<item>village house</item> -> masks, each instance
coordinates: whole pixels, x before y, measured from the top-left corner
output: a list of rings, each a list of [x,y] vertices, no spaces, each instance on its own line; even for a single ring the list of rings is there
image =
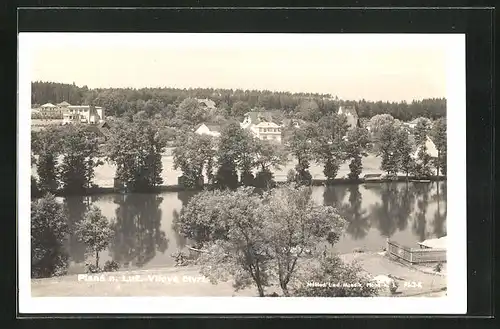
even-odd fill
[[[436,147],[434,143],[429,136],[426,136],[426,140],[425,145],[427,149],[427,154],[433,159],[438,157],[438,152]],[[421,148],[421,146],[418,146],[416,150],[413,154],[412,156],[415,160],[416,159],[418,158],[418,154]]]
[[[79,123],[83,123],[96,124],[104,121],[104,110],[102,107],[98,107],[90,105],[67,105],[63,113],[63,124]]]
[[[281,143],[281,136],[282,126],[273,121],[272,114],[271,112],[260,112],[252,111],[245,114],[243,122],[239,125],[244,129],[250,131],[253,136],[262,140],[268,140],[276,142]]]
[[[339,108],[337,114],[342,115],[346,115],[348,124],[351,129],[355,127],[360,127],[360,121],[355,106],[349,105],[350,106],[344,105],[346,106],[339,106]]]
[[[214,101],[209,99],[197,99],[198,103],[207,109],[212,110],[216,108],[216,105]]]
[[[200,135],[207,135],[215,137],[219,137],[220,136],[221,126],[216,124],[206,123],[202,123],[194,132]]]

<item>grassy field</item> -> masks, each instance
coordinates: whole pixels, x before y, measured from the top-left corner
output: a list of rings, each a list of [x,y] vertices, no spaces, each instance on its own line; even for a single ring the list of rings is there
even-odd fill
[[[191,297],[202,296],[213,297],[217,296],[226,297],[236,296],[241,297],[257,296],[256,288],[252,287],[235,292],[231,282],[225,282],[213,284],[199,274],[199,268],[195,266],[185,267],[156,268],[123,272],[104,273],[100,281],[92,280],[74,275],[44,279],[33,279],[31,285],[31,292],[33,297],[37,297],[102,296],[168,296],[172,297],[187,296]],[[446,287],[446,277],[443,272],[439,275],[430,274],[405,266],[393,261],[378,253],[353,253],[340,256],[347,262],[356,261],[371,276],[391,274],[399,279],[398,297],[413,296],[444,296]],[[266,294],[276,293],[281,294],[280,288],[275,285],[266,289]],[[388,289],[381,290],[380,296],[390,296]]]

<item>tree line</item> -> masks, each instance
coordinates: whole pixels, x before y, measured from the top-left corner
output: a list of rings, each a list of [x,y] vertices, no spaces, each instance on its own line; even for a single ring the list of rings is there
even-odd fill
[[[446,99],[440,98],[417,100],[410,102],[394,102],[341,100],[329,94],[277,92],[265,90],[256,90],[197,88],[187,89],[165,88],[143,88],[139,89],[125,88],[101,88],[91,89],[86,86],[81,87],[74,84],[69,84],[37,81],[32,83],[32,100],[33,107],[47,103],[58,103],[64,101],[77,105],[93,105],[105,107],[108,115],[119,117],[145,111],[149,116],[162,115],[171,119],[175,118],[175,112],[184,110],[179,106],[186,98],[211,99],[216,103],[219,113],[215,114],[213,120],[218,116],[230,118],[237,118],[252,109],[270,111],[278,111],[287,116],[313,120],[337,110],[340,105],[355,105],[361,118],[370,118],[375,115],[382,114],[389,114],[395,118],[404,121],[409,121],[419,117],[426,117],[435,119],[446,116]]]
[[[278,144],[255,138],[235,121],[228,122],[222,128],[220,137],[215,138],[190,131],[172,130],[162,124],[162,120],[152,120],[136,115],[132,117],[113,121],[106,141],[101,145],[95,129],[87,125],[73,125],[48,128],[38,132],[32,132],[32,164],[37,167],[38,179],[32,178],[33,195],[59,191],[65,194],[82,194],[94,186],[92,182],[96,167],[106,161],[116,165],[115,178],[129,191],[148,191],[162,184],[162,154],[169,143],[174,146],[173,155],[174,168],[183,171],[178,183],[186,188],[202,189],[206,182],[210,186],[221,189],[227,188],[234,189],[241,185],[265,188],[275,187],[273,170],[278,170],[292,159],[297,164],[288,174],[287,180],[302,185],[311,185],[312,177],[309,171],[312,162],[321,165],[328,184],[334,181],[342,164],[348,163],[349,169],[348,180],[359,180],[363,167],[362,158],[371,153],[381,158],[381,169],[389,176],[396,176],[402,172],[407,177],[427,178],[437,174],[446,175],[446,122],[443,118],[432,122],[426,118],[418,119],[415,128],[411,129],[389,115],[374,116],[365,127],[349,127],[346,116],[333,113],[315,122],[305,123],[299,127],[285,126],[283,144]],[[429,137],[433,140],[438,153],[436,158],[431,158],[427,149],[427,141]]]

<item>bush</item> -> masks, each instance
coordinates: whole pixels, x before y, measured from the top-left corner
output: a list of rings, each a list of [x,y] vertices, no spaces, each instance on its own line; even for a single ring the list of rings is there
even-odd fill
[[[434,271],[440,273],[442,270],[443,264],[440,262],[436,264],[434,268]]]
[[[120,266],[119,263],[116,262],[112,260],[113,261],[106,261],[104,265],[103,270],[105,272],[114,272],[118,270],[119,270]]]
[[[378,295],[378,289],[377,285],[371,284],[371,279],[363,273],[361,267],[354,263],[351,264],[345,263],[336,255],[326,255],[321,258],[319,267],[315,268],[307,267],[307,272],[301,280],[301,285],[294,291],[294,295],[300,297],[372,297]],[[313,285],[310,283],[320,283],[320,285]]]
[[[276,186],[272,172],[268,170],[264,170],[266,171],[260,171],[256,174],[255,183],[255,187],[262,188],[272,188]]]
[[[393,279],[390,284],[389,287],[390,293],[392,294],[396,294],[397,290],[399,286],[398,282],[397,281]]]
[[[68,264],[68,256],[64,249],[64,242],[69,232],[66,215],[61,204],[56,201],[54,195],[48,194],[42,198],[31,202],[31,275],[35,278],[56,276],[66,274]]]
[[[290,183],[295,182],[296,180],[296,174],[295,170],[291,169],[290,169],[287,174],[287,182]]]
[[[85,265],[86,273],[98,273],[102,272],[102,269],[94,264],[90,263],[86,263]]]

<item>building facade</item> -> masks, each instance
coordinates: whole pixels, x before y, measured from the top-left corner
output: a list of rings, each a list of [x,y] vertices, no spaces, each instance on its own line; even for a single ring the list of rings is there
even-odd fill
[[[221,128],[220,125],[213,124],[203,123],[195,130],[195,134],[196,133],[200,135],[207,135],[215,137],[219,137]]]
[[[256,138],[263,140],[267,140],[279,143],[281,143],[282,139],[282,126],[273,121],[272,116],[270,112],[256,112],[255,111],[246,113],[243,122],[239,124],[242,128],[247,130]]]

